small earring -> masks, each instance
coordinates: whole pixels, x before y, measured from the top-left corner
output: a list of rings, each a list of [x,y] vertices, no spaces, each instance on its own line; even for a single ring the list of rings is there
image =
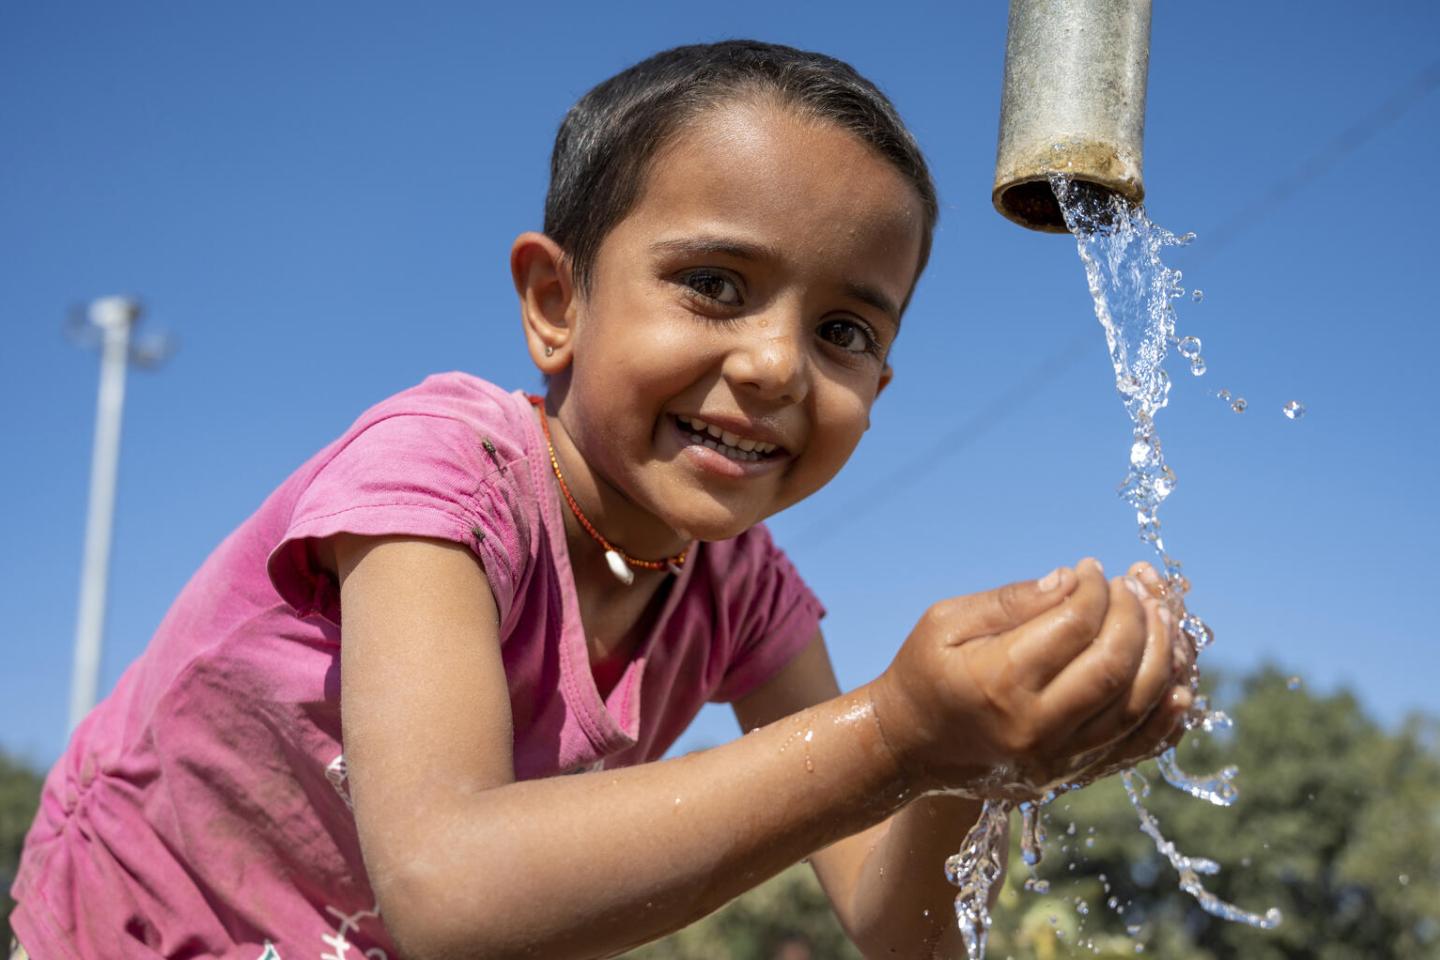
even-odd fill
[[[554,351],[553,346],[547,345],[544,350],[545,356],[549,357],[553,355]]]

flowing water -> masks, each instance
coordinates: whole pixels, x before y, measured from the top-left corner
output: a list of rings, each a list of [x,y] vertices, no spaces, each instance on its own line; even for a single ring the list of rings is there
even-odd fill
[[[1161,250],[1193,241],[1193,234],[1178,236],[1149,221],[1142,208],[1108,192],[1052,174],[1051,184],[1077,246],[1114,370],[1116,388],[1132,423],[1127,472],[1117,492],[1134,509],[1139,538],[1152,547],[1167,584],[1167,600],[1180,617],[1181,630],[1199,652],[1213,641],[1213,633],[1200,617],[1182,606],[1190,586],[1180,561],[1167,551],[1158,510],[1177,487],[1177,474],[1166,461],[1154,419],[1168,404],[1172,381],[1164,365],[1172,347],[1194,377],[1204,376],[1207,367],[1199,337],[1177,335],[1174,301],[1186,296],[1180,272],[1163,265]],[[983,959],[991,920],[986,901],[1006,856],[1003,829],[1013,805],[989,800],[959,853],[947,861],[947,874],[957,887],[956,914],[970,960]],[[1282,922],[1278,909],[1256,914],[1222,900],[1206,889],[1200,877],[1217,873],[1220,865],[1206,858],[1186,855],[1161,833],[1159,822],[1144,804],[1150,785],[1136,769],[1120,775],[1143,831],[1177,872],[1179,884],[1206,911],[1221,918],[1269,929]],[[1180,768],[1172,748],[1158,758],[1159,771],[1168,784],[1192,796],[1220,806],[1230,806],[1238,796],[1233,781],[1238,771],[1232,767],[1197,776]],[[1022,804],[1022,856],[1030,867],[1039,862],[1044,838],[1039,809],[1054,795],[1032,804]],[[1229,718],[1197,697],[1186,727],[1207,732],[1230,726]],[[1222,389],[1217,395],[1237,413],[1246,411],[1246,400]],[[1292,421],[1301,418],[1306,410],[1293,400],[1282,411]],[[1192,301],[1202,301],[1202,291],[1194,290]]]

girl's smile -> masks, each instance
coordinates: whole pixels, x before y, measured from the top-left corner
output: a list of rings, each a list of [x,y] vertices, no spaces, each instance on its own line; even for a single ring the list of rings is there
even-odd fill
[[[675,414],[673,421],[684,453],[700,468],[712,471],[718,475],[737,479],[754,477],[782,468],[788,457],[788,452],[782,443],[766,438],[779,436],[760,425],[744,422],[742,418],[713,415],[705,418]]]
[[[577,499],[599,529],[634,556],[665,556],[692,539],[730,538],[821,488],[843,466],[868,426],[870,407],[891,376],[886,360],[919,267],[923,218],[918,194],[893,165],[852,133],[764,100],[727,102],[698,115],[655,155],[638,200],[600,244],[589,291],[575,289],[559,265],[547,293],[527,299],[526,326],[536,364],[551,377],[549,401],[557,453]],[[547,238],[531,234],[516,242],[517,283],[531,271],[544,279]]]

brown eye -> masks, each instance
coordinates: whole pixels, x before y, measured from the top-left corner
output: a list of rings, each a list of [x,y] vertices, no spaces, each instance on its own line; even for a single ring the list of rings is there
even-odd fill
[[[831,320],[822,324],[818,331],[819,336],[824,340],[848,352],[855,353],[875,352],[876,346],[874,338],[864,326],[849,320]]]
[[[682,276],[682,282],[691,290],[705,299],[728,306],[739,306],[741,301],[739,289],[736,283],[726,275],[712,271],[693,271]]]

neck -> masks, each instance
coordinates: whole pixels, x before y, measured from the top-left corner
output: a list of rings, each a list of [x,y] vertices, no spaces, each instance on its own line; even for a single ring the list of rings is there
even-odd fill
[[[624,555],[641,560],[662,562],[681,553],[690,545],[689,540],[631,501],[589,466],[558,417],[551,415],[548,419],[550,439],[566,488],[592,527]],[[562,510],[571,562],[578,578],[583,573],[602,573],[606,579],[614,579],[604,558],[605,549],[577,517],[561,491]],[[635,575],[663,579],[667,571],[651,571],[635,568]],[[559,485],[551,472],[551,481]]]

